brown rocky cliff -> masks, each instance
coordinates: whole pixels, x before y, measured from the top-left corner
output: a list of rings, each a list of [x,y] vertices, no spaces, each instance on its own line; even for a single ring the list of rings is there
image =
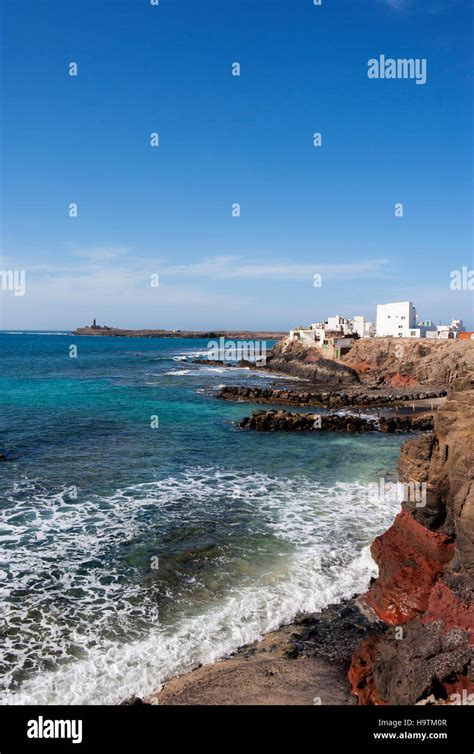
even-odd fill
[[[473,585],[474,581],[474,466],[473,459],[474,396],[473,379],[455,382],[453,391],[436,417],[434,432],[407,442],[402,449],[399,465],[400,478],[407,483],[426,483],[426,505],[406,501],[391,528],[373,543],[372,553],[379,567],[379,577],[373,583],[364,599],[383,620],[394,628],[362,645],[355,652],[349,675],[353,690],[362,704],[413,704],[430,696],[452,703],[462,691],[474,693],[474,665],[472,654],[474,639]]]
[[[414,388],[421,386],[447,386],[452,387],[468,374],[474,371],[474,340],[412,340],[404,338],[363,338],[356,341],[349,353],[337,361],[325,358],[324,353],[318,345],[284,338],[273,347],[267,356],[266,365],[269,370],[279,372],[314,382],[335,385],[347,385],[361,383],[375,387]]]
[[[341,361],[355,369],[365,383],[403,387],[422,385],[445,385],[452,386],[460,379],[474,369],[474,341],[464,340],[436,340],[377,337],[358,339],[348,354]]]
[[[360,379],[356,371],[350,366],[324,357],[322,350],[314,344],[297,342],[292,342],[286,337],[272,348],[266,359],[266,368],[274,372],[279,372],[308,380],[315,383],[328,383],[332,385],[353,384],[359,383]]]

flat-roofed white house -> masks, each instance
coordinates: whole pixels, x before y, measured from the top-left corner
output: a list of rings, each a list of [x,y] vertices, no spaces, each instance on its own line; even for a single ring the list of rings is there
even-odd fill
[[[415,338],[437,338],[438,336],[436,328],[430,320],[428,320],[423,323],[418,324],[416,328],[412,328],[409,330],[408,337]]]
[[[375,327],[373,322],[367,321],[365,320],[364,316],[356,315],[351,322],[352,326],[352,331],[358,334],[360,338],[373,336],[375,333]]]
[[[436,327],[437,333],[437,337],[441,339],[450,338],[456,338],[458,334],[465,331],[464,322],[461,320],[452,319],[451,324],[449,325],[439,325]]]
[[[334,332],[347,333],[350,329],[350,321],[348,318],[336,315],[332,317],[328,317],[327,322],[327,330]]]
[[[410,337],[410,330],[418,329],[416,312],[416,308],[411,301],[397,302],[377,305],[376,334],[379,337],[391,336],[396,337]]]
[[[311,328],[306,328],[300,327],[293,330],[290,330],[289,335],[290,341],[295,341],[297,340],[305,342],[316,342],[317,338],[315,330]]]

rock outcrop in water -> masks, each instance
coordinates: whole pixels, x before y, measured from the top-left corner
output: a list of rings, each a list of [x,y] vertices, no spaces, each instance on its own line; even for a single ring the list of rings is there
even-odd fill
[[[419,507],[406,503],[390,529],[373,543],[372,553],[379,567],[379,577],[373,582],[365,599],[379,617],[393,627],[383,635],[371,638],[360,645],[354,654],[349,676],[353,690],[362,704],[413,704],[431,697],[450,703],[474,702],[474,665],[473,661],[474,623],[473,590],[474,578],[474,458],[472,437],[474,422],[474,371],[470,379],[456,384],[455,389],[436,416],[434,433],[408,441],[400,454],[399,471],[403,481],[427,483],[426,506]]]
[[[446,396],[447,392],[445,389],[432,390],[420,390],[372,389],[350,388],[338,389],[334,391],[327,389],[319,389],[309,386],[299,389],[289,389],[266,387],[227,385],[218,390],[217,397],[223,399],[265,404],[266,403],[299,406],[322,406],[334,409],[347,406],[361,407],[374,406],[386,406],[411,403],[419,400],[429,401]]]
[[[381,417],[377,419],[366,419],[356,415],[318,414],[290,413],[284,410],[256,411],[250,417],[246,417],[239,423],[242,429],[271,432],[279,431],[292,432],[316,431],[358,433],[369,432],[402,432],[431,430],[433,426],[433,415],[411,416],[399,416]]]

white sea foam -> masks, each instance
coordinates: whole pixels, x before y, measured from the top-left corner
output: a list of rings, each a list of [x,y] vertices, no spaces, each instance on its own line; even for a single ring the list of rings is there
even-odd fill
[[[177,476],[120,490],[108,499],[94,498],[70,505],[63,494],[49,495],[37,487],[25,498],[25,482],[17,485],[17,503],[5,520],[5,536],[16,538],[17,544],[8,567],[15,589],[26,589],[33,600],[15,617],[31,640],[15,650],[13,638],[6,649],[27,655],[40,651],[47,657],[54,647],[57,657],[70,660],[53,671],[41,671],[24,682],[18,692],[5,691],[3,704],[83,704],[116,703],[133,694],[148,694],[171,676],[226,655],[294,617],[299,611],[313,611],[365,589],[376,569],[367,547],[374,537],[388,526],[398,507],[396,501],[384,504],[367,494],[367,485],[341,482],[329,488],[303,476],[299,481],[259,474],[212,468],[192,468]],[[258,547],[247,550],[239,578],[229,578],[224,592],[204,603],[178,605],[175,623],[161,624],[152,597],[142,585],[122,579],[113,559],[105,566],[89,564],[138,535],[153,512],[179,527],[200,520],[222,520],[234,508],[258,524],[261,537],[272,538],[272,558],[261,558]],[[60,581],[61,609],[74,629],[64,633],[51,610],[54,600],[43,609],[55,579]],[[29,626],[32,605],[41,615],[43,647],[35,646],[34,625]],[[128,640],[113,639],[114,620],[131,632]],[[133,638],[133,626],[138,611],[142,623],[137,638]],[[219,567],[232,569],[236,564],[223,561]],[[38,533],[41,542],[31,546]]]
[[[163,375],[168,376],[201,376],[206,373],[214,373],[219,374],[224,373],[225,369],[224,368],[207,366],[202,366],[195,369],[183,369],[179,370],[177,369],[169,371],[163,373]]]
[[[34,331],[4,331],[0,330],[0,334],[23,335],[33,335],[50,336],[48,335],[61,336],[72,335],[71,331],[50,332],[46,331],[44,332]]]
[[[182,376],[186,375],[193,374],[193,370],[187,369],[182,369],[180,370],[176,369],[174,370],[168,371],[163,373],[164,376]]]
[[[185,357],[186,359],[191,358],[200,357],[204,358],[208,358],[210,354],[210,350],[193,350],[189,349],[189,350],[182,351],[174,358]]]
[[[252,369],[252,371],[249,367],[198,365],[194,368],[186,369],[176,369],[161,373],[165,376],[201,376],[206,373],[222,374],[224,373],[233,378],[237,377],[241,378],[245,378],[249,377],[253,379],[256,377],[263,377],[267,379],[276,380],[288,380],[288,376],[271,374],[263,371]],[[162,375],[156,374],[157,378]]]

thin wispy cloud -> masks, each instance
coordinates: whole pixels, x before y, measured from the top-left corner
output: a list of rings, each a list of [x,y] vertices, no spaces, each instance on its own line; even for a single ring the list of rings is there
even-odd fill
[[[73,250],[72,252],[73,256],[80,257],[86,259],[91,263],[100,265],[105,263],[112,262],[122,259],[127,256],[133,251],[130,247],[105,246],[107,247],[96,247],[87,249]]]
[[[316,321],[329,313],[364,314],[368,319],[373,318],[377,302],[412,299],[426,318],[447,320],[452,316],[468,319],[468,301],[449,290],[449,278],[430,288],[422,278],[407,288],[401,281],[399,268],[393,260],[383,257],[363,257],[334,261],[334,251],[315,255],[312,262],[278,258],[271,260],[251,256],[222,254],[178,264],[169,256],[142,255],[139,250],[125,246],[106,244],[69,248],[67,254],[57,253],[58,263],[13,257],[1,260],[6,269],[24,269],[26,273],[26,296],[3,296],[0,314],[0,329],[37,328],[53,329],[58,326],[58,312],[65,328],[89,323],[94,316],[103,324],[126,327],[152,327],[202,329],[213,328],[288,329],[301,322]],[[296,304],[287,294],[289,282],[298,291]],[[316,274],[322,275],[322,288],[313,287],[313,279]],[[367,295],[360,299],[358,280],[367,287]],[[159,288],[151,287],[151,275],[159,275]]]
[[[80,281],[89,274],[103,274],[115,280],[121,277],[130,283],[134,280],[138,282],[144,277],[154,273],[164,277],[176,279],[240,280],[302,281],[310,279],[316,274],[320,274],[331,280],[348,280],[364,278],[391,277],[391,262],[388,258],[362,259],[354,261],[329,262],[321,254],[315,255],[314,262],[299,262],[286,259],[277,259],[273,261],[249,258],[242,255],[218,255],[193,262],[175,264],[164,257],[141,256],[129,247],[104,246],[72,250],[69,261],[62,259],[59,265],[44,263],[32,263],[9,260],[9,268],[26,268],[31,275],[40,277],[49,276],[56,278],[63,275],[69,278],[75,274]]]
[[[312,264],[294,262],[283,260],[273,262],[253,260],[248,260],[244,257],[234,256],[217,256],[196,263],[171,266],[163,265],[163,273],[170,275],[176,275],[188,277],[199,277],[212,279],[229,280],[235,279],[284,281],[290,280],[297,281],[311,278],[315,274],[323,274],[329,279],[339,279],[347,280],[370,276],[375,277],[385,276],[389,273],[390,263],[389,259],[371,259],[354,262],[329,263],[320,257],[315,259]]]
[[[302,294],[313,298],[313,279],[316,274],[321,274],[325,282],[390,277],[391,264],[388,259],[361,259],[357,261],[328,261],[332,256],[315,258],[313,263],[293,261],[289,259],[256,259],[242,255],[218,255],[178,265],[170,258],[139,255],[136,249],[120,246],[106,245],[69,249],[67,255],[58,253],[59,264],[15,259],[8,259],[8,268],[26,270],[26,296],[9,298],[0,319],[0,328],[27,327],[32,317],[37,327],[55,327],[59,310],[67,313],[66,326],[88,323],[95,315],[101,323],[136,327],[151,326],[204,328],[209,327],[252,327],[252,323],[272,329],[278,322],[280,327],[289,328],[297,317],[291,303],[274,296],[274,285],[284,286],[290,282],[301,286]],[[151,275],[159,275],[159,288],[150,286]],[[306,317],[315,318],[309,306]]]

